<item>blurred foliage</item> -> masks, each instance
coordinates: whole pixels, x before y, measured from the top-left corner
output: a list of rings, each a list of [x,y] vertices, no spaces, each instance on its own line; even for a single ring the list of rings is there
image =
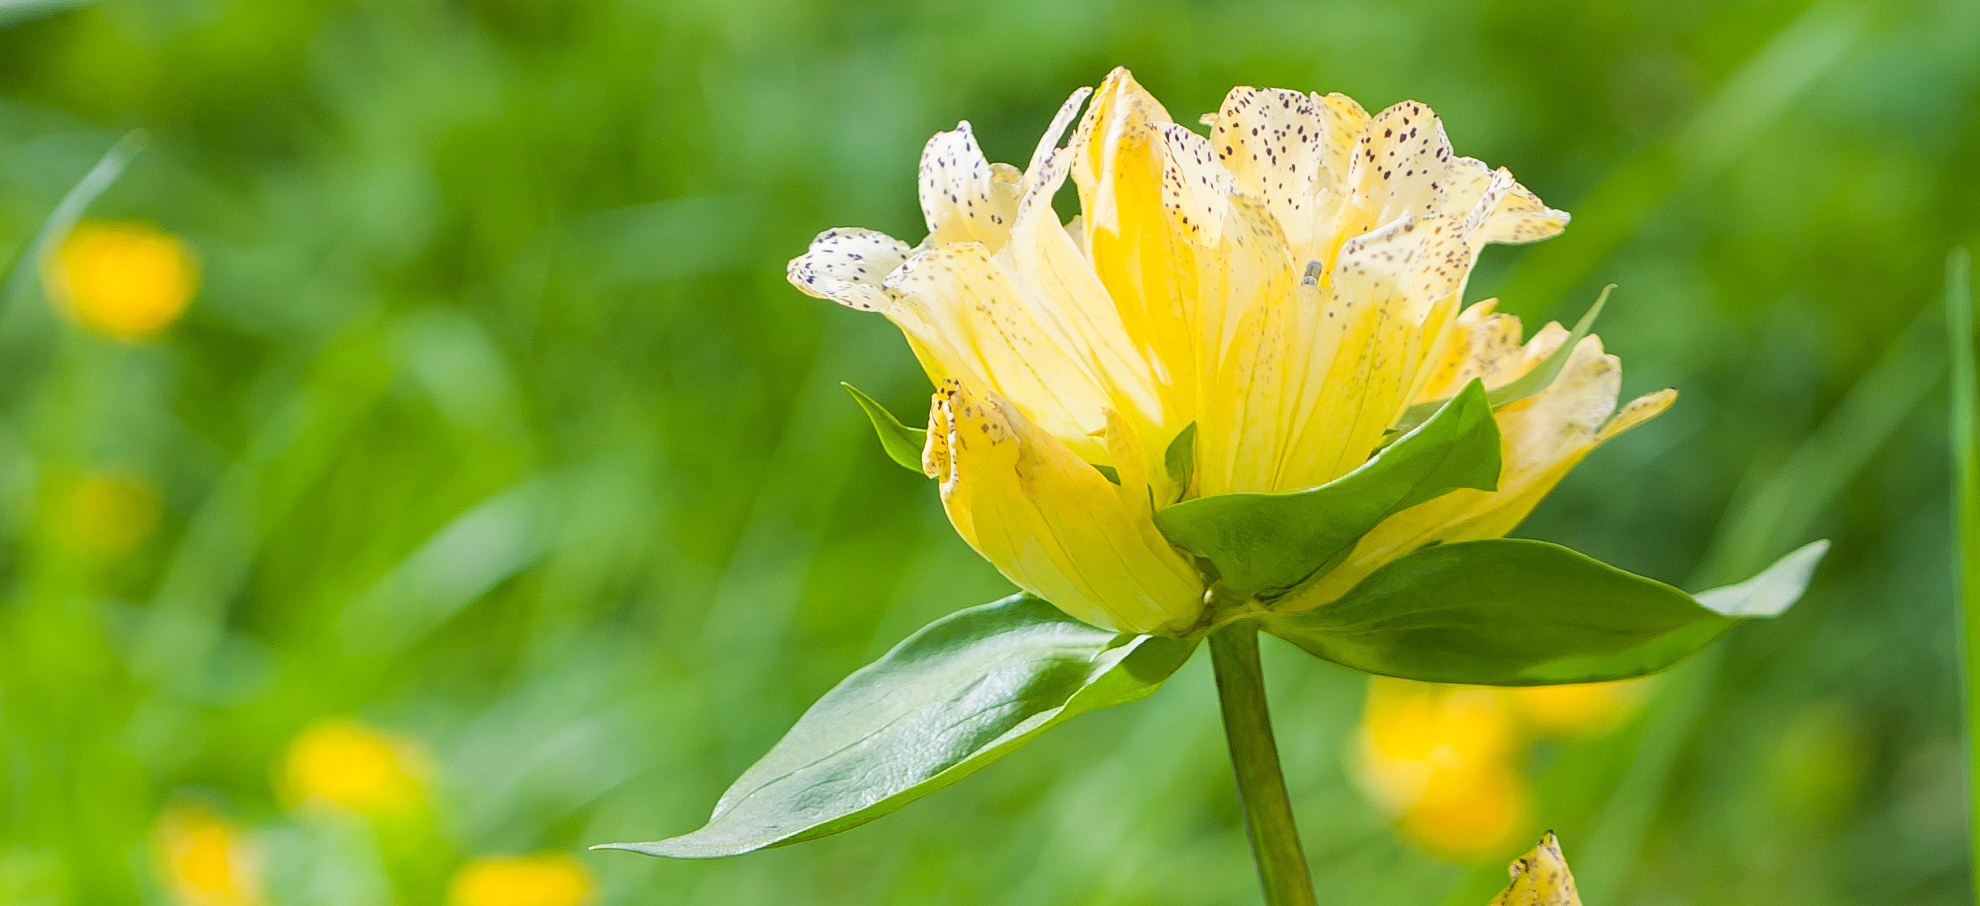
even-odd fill
[[[1188,121],[1235,83],[1346,91],[1372,108],[1415,97],[1440,111],[1459,150],[1509,168],[1576,223],[1545,246],[1489,250],[1469,293],[1535,319],[1580,311],[1605,282],[1620,284],[1601,332],[1628,363],[1626,392],[1681,386],[1675,410],[1592,457],[1521,531],[1693,588],[1754,568],[1812,536],[1838,542],[1807,601],[1654,684],[1641,714],[1608,733],[1541,743],[1520,767],[1534,790],[1521,840],[1557,828],[1590,903],[1954,903],[1966,900],[1937,289],[1946,248],[1980,236],[1980,6],[1966,0],[1684,0],[1655,4],[1467,2],[827,3],[637,0],[5,0],[0,3],[0,250],[15,260],[0,320],[0,902],[472,903],[490,871],[529,872],[555,902],[755,903],[1244,904],[1257,896],[1202,658],[1150,701],[1079,719],[968,783],[848,835],[735,860],[684,864],[578,847],[680,832],[826,688],[925,621],[1007,590],[946,526],[929,486],[888,462],[835,382],[853,381],[899,412],[918,412],[927,386],[889,325],[797,295],[781,271],[815,231],[846,223],[916,234],[915,163],[925,137],[968,116],[993,159],[1021,160],[1064,94],[1123,63]],[[1460,864],[1421,851],[1349,778],[1365,679],[1274,646],[1266,655],[1289,777],[1320,887],[1340,902],[1480,904],[1502,885],[1512,847]],[[132,128],[151,141],[88,215],[158,226],[197,261],[198,298],[159,336],[99,334],[53,299],[29,246],[60,199]],[[297,786],[324,745],[343,746],[418,805],[379,812],[316,805]]]

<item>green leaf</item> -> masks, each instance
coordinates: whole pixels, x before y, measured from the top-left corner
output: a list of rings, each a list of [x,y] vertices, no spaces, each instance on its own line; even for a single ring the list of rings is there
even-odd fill
[[[841,382],[842,386],[850,393],[869,418],[887,455],[896,463],[918,474],[924,474],[921,458],[926,442],[926,430],[905,425],[880,403],[848,383]]]
[[[1575,347],[1589,334],[1614,288],[1612,284],[1603,289],[1598,298],[1577,323],[1567,339],[1544,359],[1520,377],[1489,392],[1488,397],[1494,410],[1535,395],[1550,385],[1565,366]],[[1443,401],[1430,401],[1410,407],[1392,431],[1401,432],[1410,430],[1431,416],[1443,405]]]
[[[1100,464],[1089,464],[1110,482],[1117,486],[1121,485],[1121,480],[1117,469],[1111,466]]]
[[[767,755],[744,773],[721,798],[706,826],[690,834],[656,842],[598,846],[680,858],[722,857],[821,837],[863,824],[958,781],[1076,714],[1140,699],[1153,692],[1190,657],[1196,642],[1149,636],[1118,635],[1074,620],[1043,600],[1022,594],[950,615],[923,628],[873,664],[855,672],[811,707]]]
[[[1474,380],[1431,418],[1350,473],[1319,487],[1290,493],[1240,493],[1192,499],[1157,512],[1155,521],[1165,536],[1178,547],[1212,561],[1232,596],[1281,593],[1336,565],[1368,531],[1391,514],[1460,488],[1495,490],[1501,467],[1499,435],[1482,384]]]
[[[1317,656],[1367,672],[1425,681],[1487,685],[1539,685],[1624,679],[1663,670],[1699,650],[1744,619],[1775,615],[1798,597],[1828,544],[1818,541],[1787,556],[1752,580],[1694,597],[1668,585],[1622,571],[1558,545],[1531,540],[1495,539],[1431,546],[1380,568],[1339,600],[1304,613],[1261,616],[1261,627]]]
[[[1180,431],[1167,448],[1165,452],[1165,469],[1177,491],[1178,498],[1187,492],[1193,477],[1194,467],[1194,443],[1198,430],[1197,422],[1192,421]]]

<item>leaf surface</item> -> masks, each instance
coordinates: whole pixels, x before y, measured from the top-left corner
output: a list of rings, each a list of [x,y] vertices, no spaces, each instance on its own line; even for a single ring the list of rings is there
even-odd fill
[[[958,781],[1077,714],[1146,697],[1182,666],[1196,647],[1193,641],[1112,633],[1075,620],[1041,599],[1021,594],[950,615],[923,628],[873,664],[855,672],[811,707],[773,748],[723,794],[706,826],[689,834],[655,842],[611,844],[602,847],[680,858],[713,858],[818,838],[866,823]]]
[[[1157,512],[1155,522],[1170,542],[1215,564],[1224,586],[1235,596],[1282,594],[1339,563],[1362,536],[1391,514],[1461,488],[1496,490],[1501,464],[1500,438],[1483,385],[1475,379],[1431,418],[1385,448],[1354,471],[1316,488],[1286,493],[1237,493],[1192,499]]]
[[[1828,543],[1816,542],[1790,554],[1752,580],[1693,596],[1661,582],[1628,573],[1552,543],[1518,539],[1492,539],[1432,546],[1383,566],[1338,600],[1299,614],[1270,614],[1260,618],[1263,628],[1315,655],[1366,672],[1434,682],[1488,685],[1541,685],[1618,680],[1660,671],[1691,655],[1743,620],[1776,615],[1799,597]]]

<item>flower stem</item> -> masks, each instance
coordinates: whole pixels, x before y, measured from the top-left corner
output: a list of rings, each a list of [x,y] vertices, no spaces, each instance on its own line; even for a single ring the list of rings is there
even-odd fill
[[[1257,864],[1267,906],[1315,906],[1315,897],[1282,773],[1263,686],[1256,626],[1242,619],[1211,632],[1209,641],[1225,730],[1249,840]]]

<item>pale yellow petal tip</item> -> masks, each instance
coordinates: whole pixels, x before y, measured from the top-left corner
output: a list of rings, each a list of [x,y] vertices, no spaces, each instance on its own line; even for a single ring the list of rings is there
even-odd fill
[[[1667,388],[1634,399],[1620,409],[1600,430],[1600,440],[1606,440],[1655,417],[1667,410],[1677,400],[1678,392],[1675,388]]]
[[[1539,844],[1509,865],[1510,883],[1488,906],[1580,906],[1581,902],[1570,871],[1555,834],[1549,830]]]

